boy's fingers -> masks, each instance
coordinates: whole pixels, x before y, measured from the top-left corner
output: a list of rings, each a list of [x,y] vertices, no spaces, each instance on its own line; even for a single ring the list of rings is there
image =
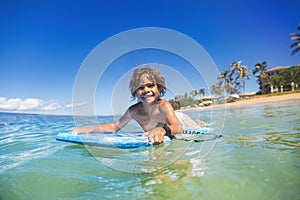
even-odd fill
[[[148,136],[148,132],[144,132],[142,135],[143,137]]]
[[[154,144],[157,145],[163,143],[163,138],[161,138],[159,134],[155,134],[154,137]]]
[[[148,138],[148,143],[151,144],[152,144],[152,137],[151,133],[147,132],[145,132],[141,135],[143,136],[147,136]]]
[[[151,144],[152,144],[152,138],[149,134],[148,136],[148,143]]]
[[[151,144],[154,142],[155,145],[163,143],[163,139],[162,137],[161,139],[159,134],[152,134],[148,132],[145,132],[141,135],[144,136],[148,136],[148,143]]]
[[[160,142],[159,139],[158,135],[156,133],[154,136],[154,143],[156,144]]]

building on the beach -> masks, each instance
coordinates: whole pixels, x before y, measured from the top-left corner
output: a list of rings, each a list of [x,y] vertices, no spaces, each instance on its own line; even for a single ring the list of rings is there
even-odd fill
[[[239,94],[240,98],[248,98],[252,97],[256,95],[256,92],[245,92],[247,93]]]
[[[200,106],[208,106],[212,104],[217,102],[218,98],[219,97],[213,96],[205,96],[198,99],[203,103],[200,103]]]
[[[261,86],[262,93],[265,94],[277,92],[292,91],[299,89],[299,83],[296,82],[296,83],[292,81],[290,82],[286,80],[282,81],[281,84],[274,85],[272,81],[273,80],[274,80],[275,76],[280,76],[280,75],[283,70],[291,68],[293,66],[278,66],[276,67],[266,71],[267,76],[268,75],[270,82],[269,84],[263,84],[263,86]],[[300,65],[299,65],[295,67],[300,67]]]

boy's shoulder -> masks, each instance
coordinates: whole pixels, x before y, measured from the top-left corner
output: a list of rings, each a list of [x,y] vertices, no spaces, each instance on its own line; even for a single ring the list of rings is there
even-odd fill
[[[138,102],[130,106],[128,110],[131,111],[139,110],[141,107],[141,102]]]
[[[168,101],[164,99],[160,99],[160,106],[164,108],[167,108],[172,107],[171,103]]]

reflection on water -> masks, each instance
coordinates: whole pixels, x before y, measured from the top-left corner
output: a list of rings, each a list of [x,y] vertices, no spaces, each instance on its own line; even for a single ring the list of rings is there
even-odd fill
[[[227,125],[232,124],[236,127],[235,130],[232,130],[226,134],[230,144],[236,144],[252,146],[263,145],[267,148],[274,148],[280,150],[289,149],[295,147],[299,147],[300,138],[299,131],[300,117],[298,114],[300,110],[295,101],[293,106],[289,103],[285,103],[270,105],[253,106],[251,109],[247,108],[231,111],[229,113]],[[239,114],[236,114],[238,110]],[[237,126],[239,124],[242,126]]]
[[[288,150],[294,147],[300,147],[300,135],[298,134],[286,134],[278,133],[274,132],[276,133],[268,133],[267,135],[261,136],[228,136],[229,141],[227,142],[230,144],[239,144],[240,146],[245,145],[249,147],[253,146],[252,147],[260,145],[265,145],[266,148],[275,148],[279,150]]]
[[[94,147],[87,147],[88,152],[102,163],[111,168],[117,170],[124,172],[131,173],[149,173],[161,170],[170,165],[171,165],[179,159],[188,151],[190,146],[191,146],[192,142],[178,140],[171,143],[166,143],[156,146],[145,147],[136,149],[122,149],[116,148]]]

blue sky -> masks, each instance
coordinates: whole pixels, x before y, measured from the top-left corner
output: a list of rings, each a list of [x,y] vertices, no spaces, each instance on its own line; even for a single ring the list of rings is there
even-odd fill
[[[1,0],[0,5],[0,22],[1,26],[0,37],[0,111],[17,112],[28,112],[58,114],[71,114],[71,108],[74,82],[81,65],[92,50],[100,43],[117,34],[127,30],[144,27],[160,27],[174,30],[184,34],[198,42],[207,52],[221,71],[229,68],[231,62],[240,60],[252,70],[258,61],[267,61],[268,66],[275,67],[281,65],[295,65],[300,63],[300,53],[292,56],[290,46],[292,42],[288,34],[295,31],[300,21],[299,9],[300,5],[300,0],[255,0],[243,1],[237,0],[215,1],[204,0],[182,1],[163,1],[159,0],[147,1],[123,1],[119,0],[103,1],[91,1],[87,0],[71,1],[46,0],[42,1],[34,0]],[[96,109],[98,114],[106,115],[111,113],[112,102],[119,102],[115,99],[111,100],[111,94],[105,94],[118,79],[109,78],[97,89],[96,100]],[[141,57],[135,56],[129,63],[124,57],[124,62],[132,64],[152,63],[161,61],[155,58],[155,52],[150,52],[147,58],[145,52]],[[256,81],[254,77],[246,83],[246,91],[258,91]],[[105,74],[109,77],[119,70],[112,67],[115,71],[109,71]],[[199,89],[202,87],[194,84],[193,89]],[[129,98],[128,86],[124,86]],[[158,56],[168,57],[160,52]],[[175,81],[170,78],[169,82]]]

